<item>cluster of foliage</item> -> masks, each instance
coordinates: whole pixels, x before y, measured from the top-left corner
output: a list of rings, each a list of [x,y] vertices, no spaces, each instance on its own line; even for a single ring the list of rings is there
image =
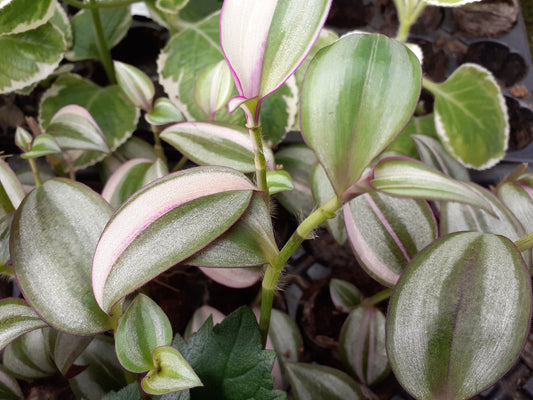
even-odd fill
[[[533,231],[533,175],[518,169],[491,192],[469,181],[467,168],[483,169],[494,165],[504,157],[510,130],[503,96],[491,73],[477,65],[463,64],[445,82],[435,83],[422,76],[420,51],[406,42],[409,29],[428,2],[424,0],[396,0],[400,26],[397,38],[358,32],[341,36],[323,28],[332,0],[224,0],[144,0],[156,21],[173,33],[158,59],[158,79],[168,96],[155,99],[153,81],[138,68],[111,59],[109,51],[127,33],[131,18],[128,0],[0,0],[0,92],[29,93],[38,86],[45,88],[39,107],[39,121],[17,129],[15,141],[31,168],[33,181],[0,159],[0,273],[15,278],[24,298],[0,299],[0,348],[4,349],[0,374],[0,397],[11,399],[23,397],[17,379],[34,379],[62,373],[80,399],[284,399],[288,387],[295,399],[363,399],[361,387],[375,384],[392,370],[403,387],[417,399],[467,399],[491,385],[513,365],[527,337],[531,310],[531,239],[526,233]],[[332,302],[349,314],[339,339],[346,371],[300,362],[301,337],[292,319],[271,307],[279,279],[290,256],[323,223],[340,244],[349,241],[362,267],[386,288],[368,299],[347,282],[331,280]],[[261,280],[261,310],[242,307],[227,317],[208,307],[198,309],[183,337],[172,331],[168,317],[146,293],[145,284],[176,264],[197,265],[205,274],[228,287],[247,287]],[[274,238],[270,209],[274,200],[304,220],[280,250]],[[77,60],[100,59],[110,83],[103,88],[75,73]],[[76,180],[76,172],[98,163],[106,184],[100,194]],[[422,86],[435,96],[432,114],[414,115]],[[154,147],[132,136],[142,114],[154,133]],[[184,157],[170,174],[161,139],[176,148]],[[300,131],[306,144],[278,146],[290,130]],[[386,318],[376,305],[391,298]],[[437,0],[436,5],[457,6],[465,1]],[[81,9],[70,19],[65,10],[66,4]],[[45,170],[35,159],[45,157],[52,170]],[[184,169],[187,159],[199,166]]]

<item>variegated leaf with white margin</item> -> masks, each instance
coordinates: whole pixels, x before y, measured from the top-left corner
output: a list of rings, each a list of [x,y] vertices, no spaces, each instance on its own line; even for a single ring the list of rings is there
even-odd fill
[[[0,398],[8,400],[15,400],[24,398],[24,395],[16,379],[2,366],[0,366]]]
[[[518,181],[516,182],[507,182],[498,187],[498,196],[504,204],[508,207],[521,223],[524,228],[526,233],[529,233],[533,232],[533,188],[523,182]]]
[[[53,15],[57,4],[56,0],[41,0],[37,2],[33,0],[2,0],[0,3],[0,36],[5,35],[9,35],[23,32],[34,29],[46,23]]]
[[[159,137],[172,145],[194,162],[201,165],[219,165],[233,168],[244,173],[255,172],[253,144],[247,129],[242,126],[219,122],[185,122],[173,125],[162,131]],[[274,158],[270,149],[265,147],[264,151],[268,169],[274,169]]]
[[[418,252],[437,238],[437,224],[431,208],[425,201],[421,200],[398,198],[379,193],[366,193],[357,197],[344,205],[344,218],[349,239],[355,255],[366,272],[385,286],[393,287],[404,269],[411,260]]]
[[[31,30],[15,34],[0,36],[0,54],[2,54],[2,63],[0,63],[0,93],[6,93],[27,87],[48,77],[56,68],[62,59],[67,46],[63,32],[51,20]]]
[[[158,159],[155,161],[148,159],[136,158],[126,162],[117,169],[111,176],[106,183],[102,191],[102,197],[111,204],[112,208],[117,208],[130,196],[142,187],[151,182],[168,174],[168,169],[165,163]]]
[[[73,44],[73,37],[71,25],[70,20],[63,6],[59,5],[55,7],[55,11],[49,21],[56,26],[62,34],[66,44],[66,49],[70,49]],[[59,72],[63,69],[70,71],[74,67],[68,64],[64,64],[55,71]]]
[[[63,107],[55,113],[46,129],[46,133],[52,136],[62,150],[83,150],[109,153],[109,148],[106,139],[97,123],[87,109],[78,105],[68,105]]]
[[[235,223],[248,207],[255,187],[245,176],[232,169],[220,167],[198,167],[168,175],[144,187],[127,200],[115,213],[102,234],[94,255],[92,274],[92,287],[98,303],[102,309],[109,313],[114,304],[129,293],[146,283],[175,264],[193,255],[221,235]]]
[[[21,184],[16,175],[7,162],[0,158],[0,218],[16,210],[25,196],[25,194]]]
[[[84,185],[64,179],[51,179],[35,189],[26,196],[16,213],[13,222],[11,236],[11,255],[17,280],[26,300],[47,323],[65,332],[82,335],[91,335],[111,329],[111,320],[98,306],[92,292],[90,276],[93,255],[99,238],[112,213],[112,209],[100,196]]]
[[[308,145],[313,149],[326,172],[338,197],[357,181],[373,159],[381,153],[395,138],[411,118],[419,97],[421,86],[421,67],[415,55],[402,44],[379,34],[354,34],[347,35],[320,51],[310,63],[302,90],[300,116],[302,133]]]
[[[73,35],[73,47],[65,56],[71,61],[77,61],[87,59],[99,59],[98,37],[96,31],[93,21],[93,17],[90,10],[81,10],[72,18],[71,23]],[[129,7],[115,7],[111,8],[98,8],[103,32],[108,48],[110,49],[120,42],[127,32],[131,24],[132,18]]]
[[[421,159],[425,164],[444,173],[446,175],[454,179],[465,181],[470,181],[468,170],[453,157],[448,152],[444,147],[441,142],[427,135],[415,134],[410,136],[414,142]]]
[[[155,101],[153,108],[151,112],[145,114],[145,119],[149,124],[154,125],[163,125],[171,123],[182,122],[183,120],[183,116],[176,108],[169,99],[165,98],[160,98]]]
[[[134,106],[142,109],[148,113],[153,110],[152,104],[155,91],[153,83],[149,77],[141,70],[131,65],[118,61],[114,61],[115,72],[118,84],[128,101]]]
[[[483,209],[496,216],[497,211],[493,209],[492,203],[484,196],[465,182],[452,179],[439,171],[435,170],[416,160],[400,157],[390,157],[382,160],[374,167],[369,183],[377,190],[394,196],[458,202],[472,205]]]
[[[14,298],[0,299],[0,318],[2,329],[0,332],[0,350],[7,346],[11,342],[20,336],[30,331],[47,326],[47,325],[24,300]]]
[[[311,185],[316,204],[320,205],[324,204],[336,195],[334,189],[333,189],[324,169],[318,162],[314,167],[311,174]],[[328,230],[335,240],[338,243],[342,245],[347,242],[347,237],[345,227],[344,218],[340,209],[337,212],[335,217],[327,219],[325,223]]]
[[[0,276],[4,275],[10,278],[14,278],[14,274],[13,272],[12,265],[8,265],[11,258],[10,254],[9,245],[9,240],[14,213],[9,213],[0,218]]]
[[[321,30],[329,11],[331,0],[295,0],[288,2],[280,2],[276,0],[267,0],[258,2],[251,0],[226,0],[223,5],[220,20],[220,40],[224,53],[232,72],[240,97],[247,99],[255,99],[260,103],[265,96],[279,88],[298,67],[309,53]]]
[[[62,153],[62,149],[59,146],[54,137],[48,134],[41,134],[34,139],[31,145],[30,151],[26,152],[21,155],[22,158],[31,159],[53,154],[58,154]]]
[[[216,112],[226,105],[233,92],[234,86],[230,70],[225,60],[222,60],[217,63],[208,67],[198,75],[194,89],[194,94],[196,102],[205,114],[208,120],[214,120]]]
[[[480,170],[490,168],[499,162],[504,156],[507,149],[509,137],[509,126],[507,108],[505,100],[497,83],[490,71],[476,64],[465,63],[458,67],[444,83],[435,83],[424,80],[424,87],[432,92],[435,97],[434,107],[435,123],[439,137],[448,151],[465,166]]]
[[[39,117],[42,127],[46,130],[51,122],[52,117],[64,106],[75,104],[86,108],[101,129],[107,141],[110,150],[114,151],[130,137],[134,130],[140,113],[136,108],[126,102],[118,86],[101,87],[77,75],[71,74],[60,76],[54,83],[43,95],[41,100]],[[81,169],[100,161],[107,156],[103,153],[85,151],[74,163],[75,169]]]

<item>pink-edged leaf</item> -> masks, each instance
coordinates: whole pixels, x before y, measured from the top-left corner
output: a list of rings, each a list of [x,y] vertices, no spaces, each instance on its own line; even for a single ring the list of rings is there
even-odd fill
[[[216,282],[231,288],[245,288],[254,285],[263,276],[263,272],[262,268],[220,268],[200,267],[200,269],[203,273]]]
[[[230,228],[247,208],[255,188],[245,176],[232,169],[220,167],[199,167],[168,175],[144,187],[127,200],[116,212],[103,232],[94,255],[92,276],[93,290],[98,303],[107,313],[117,301],[175,264],[182,261],[199,251]]]
[[[114,65],[118,84],[126,98],[131,104],[148,112],[152,112],[152,104],[155,91],[153,83],[149,77],[141,70],[131,65],[116,61],[114,61]]]
[[[206,115],[208,120],[214,120],[217,111],[226,105],[232,94],[234,89],[234,84],[232,78],[231,72],[225,60],[222,60],[206,68],[200,75],[196,81],[194,92],[194,96],[197,104]]]
[[[297,68],[309,52],[317,38],[328,14],[331,0],[296,0],[288,1],[266,0],[260,2],[252,0],[226,0],[223,6],[220,21],[220,39],[223,50],[234,77],[239,94],[248,99],[256,98],[260,101],[267,95],[280,87]]]
[[[23,299],[8,298],[0,300],[0,323],[2,327],[0,331],[0,350],[2,349],[18,337],[30,331],[47,326],[47,325]]]

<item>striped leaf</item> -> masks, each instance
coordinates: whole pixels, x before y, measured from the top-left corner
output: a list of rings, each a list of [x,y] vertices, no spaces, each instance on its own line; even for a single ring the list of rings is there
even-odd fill
[[[114,65],[117,81],[123,93],[129,102],[136,107],[140,108],[147,112],[152,112],[152,104],[155,91],[153,83],[149,77],[141,70],[133,66],[118,61],[114,61]]]
[[[168,170],[165,164],[160,160],[153,161],[148,159],[138,158],[134,158],[121,165],[111,176],[106,183],[102,191],[102,197],[111,204],[112,208],[117,208],[130,196],[142,187],[151,182],[168,174]]]
[[[481,208],[493,214],[495,213],[490,202],[483,196],[464,182],[457,181],[444,175],[440,172],[431,168],[420,162],[411,159],[399,157],[391,157],[380,161],[373,170],[373,176],[370,182],[373,187],[382,192],[395,196],[460,202]]]
[[[339,342],[341,358],[344,364],[353,376],[357,377],[358,381],[362,383],[366,386],[370,386],[378,382],[387,376],[390,371],[385,345],[385,316],[378,308],[361,306],[353,310],[345,321],[341,331]]]
[[[437,136],[433,114],[427,114],[422,116],[413,116],[407,125],[387,149],[387,152],[396,152],[403,156],[407,156],[411,158],[419,158],[419,155],[415,146],[412,135],[417,134],[437,138]]]
[[[420,399],[438,398],[455,399],[468,399],[493,384],[512,366],[519,354],[528,335],[531,306],[531,289],[530,276],[520,254],[512,242],[501,236],[471,232],[461,232],[444,237],[422,251],[407,268],[397,285],[390,302],[386,331],[387,352],[395,375],[404,388],[413,396]]]
[[[30,331],[47,326],[47,325],[23,299],[8,298],[0,300],[0,318],[2,329],[0,332],[0,349],[2,349],[18,337]]]
[[[139,373],[146,372],[154,367],[154,362],[152,358],[152,353],[157,347],[170,345],[172,341],[172,329],[168,318],[162,309],[152,300],[143,294],[139,294],[127,309],[121,319],[115,334],[115,346],[117,355],[120,362],[124,368],[132,372]]]
[[[24,152],[30,151],[31,147],[31,144],[33,140],[33,136],[28,131],[21,127],[17,127],[15,134],[15,144]]]
[[[254,187],[242,174],[230,169],[219,167],[200,167],[171,174],[146,186],[131,197],[118,209],[103,232],[94,256],[92,274],[93,290],[98,303],[107,313],[117,301],[175,264],[182,261],[199,251],[231,227],[248,207]]]
[[[14,34],[34,29],[46,23],[53,16],[57,2],[54,0],[44,0],[37,2],[30,0],[5,0],[0,3],[0,36]]]
[[[435,218],[428,204],[421,200],[395,198],[382,193],[367,193],[352,200],[344,205],[344,215],[347,233],[354,252],[362,267],[373,277],[386,286],[394,286],[397,282],[401,273],[414,256],[422,249],[437,238],[437,226]]]
[[[76,360],[84,351],[94,338],[94,336],[80,336],[68,334],[64,332],[56,331],[57,335],[54,341],[54,345],[51,349],[55,365],[59,370],[63,376],[68,375],[70,369]]]
[[[142,380],[141,384],[144,391],[150,394],[157,395],[198,387],[203,385],[199,378],[189,364],[177,350],[170,346],[162,346],[154,350],[153,355],[155,366]]]
[[[52,135],[46,134],[41,134],[35,138],[32,142],[30,151],[26,152],[21,155],[22,158],[31,159],[53,154],[58,154],[62,153],[62,150]]]
[[[21,184],[13,170],[10,167],[4,160],[0,159],[0,218],[16,210],[23,199],[25,195]]]
[[[309,66],[302,90],[301,111],[301,129],[306,141],[314,151],[325,170],[336,192],[339,196],[357,181],[369,163],[389,145],[409,120],[417,103],[421,87],[421,68],[416,56],[399,42],[377,34],[351,34],[343,37],[333,44],[319,52]]]
[[[236,169],[242,172],[247,173],[255,171],[253,145],[247,129],[240,126],[221,122],[216,123],[200,122],[185,122],[170,126],[161,133],[160,137],[172,145],[194,162],[201,165],[220,165]],[[269,169],[274,169],[272,152],[265,147],[264,150]]]
[[[12,222],[14,214],[10,213],[0,218],[0,274],[7,274],[11,277],[14,277],[11,266],[7,266],[10,260],[9,240],[11,229]]]
[[[525,229],[526,234],[527,233],[533,232],[533,188],[526,183],[518,181],[519,182],[508,182],[498,187],[498,196],[501,200],[512,212],[517,218]]]
[[[329,11],[331,0],[295,0],[288,2],[279,2],[275,0],[266,0],[259,3],[252,0],[226,0],[223,5],[220,20],[220,42],[234,78],[240,96],[246,99],[257,99],[258,103],[266,96],[281,86],[298,67],[310,51],[320,32]]]
[[[343,312],[348,313],[354,308],[360,304],[363,298],[361,293],[358,288],[349,282],[336,278],[332,278],[330,281],[329,288],[330,296],[333,303],[337,309]]]
[[[216,112],[226,105],[233,92],[234,86],[230,70],[225,60],[222,60],[217,63],[208,67],[201,73],[196,81],[194,92],[196,102],[205,114],[208,120],[214,120]]]
[[[162,125],[179,122],[183,121],[183,117],[169,99],[164,98],[160,98],[155,101],[152,111],[145,114],[145,118],[148,123],[152,125]]]
[[[266,177],[267,181],[268,191],[270,195],[285,191],[289,191],[294,190],[294,186],[291,179],[290,175],[285,171],[267,171]]]
[[[24,398],[24,395],[17,381],[14,377],[10,375],[4,367],[0,366],[0,398],[8,400],[15,400]]]
[[[465,166],[481,170],[492,167],[502,159],[507,149],[509,134],[509,127],[507,111],[505,100],[495,79],[489,71],[478,64],[462,64],[444,83],[424,85],[435,97],[434,110],[437,132],[446,149],[459,161]]]
[[[46,129],[46,133],[52,136],[63,150],[84,150],[108,153],[110,151],[105,138],[100,128],[87,109],[77,105],[67,105],[55,113]]]
[[[90,277],[93,256],[98,239],[111,215],[112,209],[103,199],[86,186],[63,179],[52,179],[32,191],[21,204],[14,217],[11,236],[11,255],[16,277],[26,300],[46,322],[59,329],[72,334],[89,335],[108,330],[111,326],[108,316],[100,310],[93,296]]]

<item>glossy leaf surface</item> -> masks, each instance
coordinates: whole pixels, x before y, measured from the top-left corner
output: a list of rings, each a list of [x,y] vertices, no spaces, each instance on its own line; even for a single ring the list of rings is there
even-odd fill
[[[467,167],[482,169],[490,168],[502,159],[506,152],[509,135],[509,127],[506,104],[499,87],[490,71],[476,64],[466,64],[460,66],[445,82],[427,87],[435,96],[434,110],[437,133],[448,151]]]
[[[381,35],[373,34],[351,34],[345,36],[330,46],[320,51],[310,64],[302,90],[301,111],[301,129],[306,141],[315,152],[331,181],[335,191],[339,195],[355,183],[369,163],[389,145],[411,117],[418,99],[421,87],[421,68],[416,56],[400,43]]]
[[[424,200],[405,199],[393,197],[382,193],[367,193],[352,200],[343,207],[346,227],[352,248],[361,265],[370,275],[386,286],[394,286],[403,270],[415,255],[422,249],[437,238],[437,226],[435,218],[429,205]]]
[[[362,295],[358,288],[352,284],[350,282],[335,278],[331,278],[329,286],[329,290],[331,299],[336,308],[348,313],[354,308],[360,304],[362,300]]]
[[[356,400],[364,398],[363,394],[355,381],[342,371],[330,367],[301,363],[287,363],[286,368],[291,384],[292,390],[296,400],[321,400],[325,399],[334,400],[340,400],[351,399]]]
[[[155,91],[153,83],[149,77],[142,71],[134,66],[117,61],[114,61],[114,65],[117,81],[123,93],[131,104],[148,112],[152,111],[152,104]]]
[[[117,301],[175,264],[189,257],[203,248],[231,227],[248,207],[254,186],[241,174],[233,170],[220,167],[200,167],[172,174],[156,181],[140,190],[119,208],[110,221],[102,235],[94,256],[92,279],[95,296],[100,307],[108,312]]]
[[[17,280],[26,299],[42,318],[51,325],[69,333],[87,335],[104,331],[110,328],[109,318],[100,309],[93,296],[90,277],[93,256],[99,237],[113,211],[104,200],[86,186],[63,179],[52,179],[32,191],[24,200],[14,218],[11,237],[11,254]]]
[[[118,358],[121,363],[127,370],[138,373],[146,372],[155,366],[152,354],[155,349],[161,346],[169,346],[172,340],[172,329],[168,318],[161,308],[152,300],[143,294],[139,294],[128,308],[122,317],[117,328],[115,338],[115,345]]]
[[[491,385],[510,368],[519,354],[527,335],[531,308],[531,292],[530,277],[522,258],[513,243],[498,235],[463,232],[444,237],[421,252],[402,276],[391,299],[387,324],[387,350],[394,373],[404,388],[416,398],[433,398],[464,399],[469,398]]]
[[[23,299],[8,298],[0,300],[0,322],[2,329],[0,332],[0,349],[2,349],[18,337],[30,331],[47,326],[47,325]]]

